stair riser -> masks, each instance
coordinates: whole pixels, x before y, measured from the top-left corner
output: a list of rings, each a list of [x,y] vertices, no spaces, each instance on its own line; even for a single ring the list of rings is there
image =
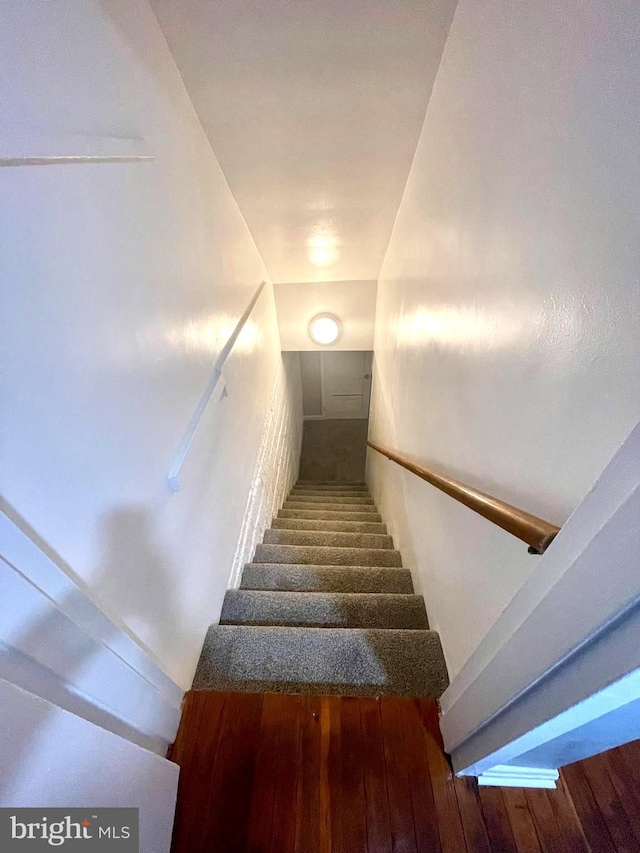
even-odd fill
[[[355,496],[371,496],[368,488],[364,487],[360,488],[329,487],[315,486],[316,487],[307,486],[303,487],[299,486],[295,486],[291,489],[294,493],[315,494],[331,494],[335,492]]]
[[[401,567],[401,556],[398,551],[389,549],[375,549],[310,546],[278,545],[260,544],[256,546],[254,562],[263,562],[326,565],[355,565],[379,567]]]
[[[296,496],[298,495],[308,497],[332,498],[336,497],[363,498],[371,499],[371,494],[367,491],[341,491],[327,490],[325,491],[315,490],[293,489],[290,493],[290,497]]]
[[[292,493],[289,498],[297,502],[310,503],[334,503],[333,496],[297,494]],[[358,497],[344,496],[340,496],[334,501],[337,503],[346,504],[373,505],[373,498],[366,496]]]
[[[381,523],[381,515],[378,513],[369,513],[363,516],[363,513],[344,512],[328,510],[310,509],[306,507],[293,509],[289,508],[285,505],[278,513],[278,518],[283,519],[299,519],[329,521],[352,521],[370,523]]]
[[[438,635],[430,631],[356,629],[213,626],[208,632],[194,682],[193,689],[240,690],[355,695],[441,696],[448,681]]]
[[[387,535],[345,532],[309,531],[298,531],[270,529],[265,532],[263,543],[271,544],[341,547],[387,549],[393,549],[393,539]]]
[[[339,512],[362,513],[366,514],[373,513],[379,515],[374,505],[370,504],[346,504],[338,502],[325,502],[321,503],[309,502],[305,502],[287,499],[282,507],[285,509],[292,509],[329,512]]]
[[[339,488],[360,488],[367,489],[367,484],[363,482],[335,481],[311,481],[301,480],[294,484],[294,488],[301,487],[316,487]]]
[[[300,519],[294,518],[274,518],[272,522],[272,529],[277,530],[296,530],[340,532],[355,533],[368,533],[385,535],[387,532],[385,524],[372,522],[361,522],[330,520]]]
[[[361,594],[273,592],[231,590],[226,593],[220,624],[268,625],[279,626],[365,628],[392,629],[429,629],[422,596]]]
[[[244,569],[241,585],[242,589],[309,592],[338,592],[410,594],[414,593],[411,575],[408,570],[393,568],[341,567],[312,566],[307,565],[247,564]]]

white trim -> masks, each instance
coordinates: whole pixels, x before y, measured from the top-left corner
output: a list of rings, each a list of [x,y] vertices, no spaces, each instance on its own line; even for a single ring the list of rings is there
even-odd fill
[[[454,768],[462,775],[480,775],[498,764],[526,762],[528,766],[559,767],[640,737],[640,669],[620,678],[583,700],[575,700],[583,691],[592,687],[582,683],[585,669],[583,660],[578,666],[559,671],[544,690],[533,691],[521,702],[506,710],[505,714],[471,737],[453,753]],[[630,635],[637,635],[639,626],[637,621],[619,633],[614,644],[604,644],[587,661],[591,669],[607,673],[610,664],[625,661],[625,650],[629,647]],[[540,719],[545,720],[540,725],[534,724]]]
[[[477,780],[479,785],[486,786],[519,787],[555,789],[559,774],[558,770],[552,769],[522,767],[503,765],[497,765],[490,770],[480,775]]]
[[[58,556],[49,551],[44,543],[13,513],[8,505],[0,499],[0,556],[48,598],[69,618],[94,636],[150,683],[176,707],[180,706],[184,692],[162,669],[154,654],[123,623],[112,616],[108,616],[102,603],[96,600],[92,592]]]
[[[322,419],[326,419],[327,404],[326,393],[326,372],[324,352],[320,352],[320,368],[321,390]]]
[[[228,588],[235,589],[239,587],[245,564],[251,561],[255,547],[271,524],[272,518],[282,505],[298,475],[299,462],[302,440],[302,402],[298,353],[283,353],[281,366],[275,380],[251,482],[240,533],[232,565]],[[292,375],[297,370],[297,376]]]
[[[0,767],[0,808],[47,808],[132,807],[139,809],[140,853],[169,853],[180,769],[176,764],[39,697],[0,678],[0,741],[3,757]]]
[[[141,138],[131,138],[76,135],[72,136],[56,135],[39,135],[35,133],[17,139],[14,133],[9,141],[0,137],[0,167],[21,166],[34,166],[120,162],[126,163],[151,161],[155,159],[151,153],[145,140]]]
[[[446,748],[458,772],[486,772],[493,764],[517,763],[517,757],[535,747],[539,758],[542,745],[613,710],[617,700],[608,688],[640,666],[640,620],[636,606],[640,599],[640,579],[637,566],[640,542],[640,425],[636,426],[585,499],[580,504],[535,569],[441,699],[441,727]],[[590,706],[584,701],[598,693],[601,701]]]
[[[0,513],[0,670],[2,677],[35,694],[149,749],[162,754],[173,739],[179,722],[183,690],[166,675],[151,655],[125,626],[108,617],[86,587],[56,555],[4,504]]]

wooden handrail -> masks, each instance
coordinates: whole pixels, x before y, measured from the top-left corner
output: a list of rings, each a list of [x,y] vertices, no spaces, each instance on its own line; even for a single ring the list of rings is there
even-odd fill
[[[546,521],[458,481],[415,464],[405,457],[367,439],[368,446],[410,471],[495,524],[528,544],[530,554],[543,554],[561,528]]]

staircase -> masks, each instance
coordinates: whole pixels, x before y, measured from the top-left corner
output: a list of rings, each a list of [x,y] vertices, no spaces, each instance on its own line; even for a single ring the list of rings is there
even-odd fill
[[[245,566],[240,589],[227,591],[220,624],[211,626],[207,634],[192,688],[211,690],[333,694],[359,696],[395,695],[439,697],[449,683],[438,634],[429,629],[423,598],[414,594],[410,572],[402,568],[401,559],[364,483],[297,482],[256,552],[253,562]]]

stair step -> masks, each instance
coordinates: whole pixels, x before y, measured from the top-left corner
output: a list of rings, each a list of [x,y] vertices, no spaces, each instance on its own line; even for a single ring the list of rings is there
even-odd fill
[[[308,505],[296,505],[292,508],[285,505],[278,513],[278,518],[317,520],[327,521],[331,520],[342,521],[351,521],[371,523],[381,523],[382,519],[380,513],[370,513],[364,514],[360,512],[341,511],[318,509],[317,505],[310,509]]]
[[[338,481],[336,480],[330,481],[299,480],[295,483],[295,487],[302,486],[310,486],[314,487],[319,486],[325,486],[329,488],[344,487],[350,487],[367,489],[367,485],[365,482],[349,481]]]
[[[283,530],[307,530],[364,533],[387,534],[386,525],[382,523],[370,522],[347,521],[293,518],[274,518],[272,521],[272,529]]]
[[[283,505],[283,509],[314,510],[318,511],[364,513],[377,513],[376,507],[372,504],[352,504],[354,503],[345,504],[341,502],[326,502],[320,503],[299,501],[296,499],[287,499]]]
[[[353,565],[387,567],[398,567],[402,565],[400,552],[392,549],[357,548],[316,546],[257,544],[255,552],[254,562],[264,562],[323,565]]]
[[[322,498],[327,497],[331,498],[338,497],[359,497],[372,499],[370,493],[366,490],[351,491],[343,490],[330,490],[326,489],[294,488],[290,492],[290,497],[299,496],[309,496]]]
[[[340,566],[264,563],[250,563],[245,565],[241,583],[241,589],[311,592],[315,591],[334,592],[413,594],[413,585],[410,571],[406,569],[383,567]]]
[[[423,596],[390,594],[255,591],[241,590],[227,590],[221,617],[221,624],[268,625],[317,627],[354,627],[388,629],[429,629]]]
[[[310,693],[348,695],[394,695],[439,697],[449,684],[438,633],[426,630],[365,629],[357,628],[312,628],[215,625],[208,630],[192,689],[204,689],[263,692]]]
[[[367,487],[346,487],[338,485],[332,487],[330,486],[324,486],[296,485],[292,487],[292,491],[301,493],[316,494],[330,494],[333,492],[338,491],[341,493],[351,494],[355,496],[362,495],[366,496],[371,494],[370,493]]]
[[[309,531],[270,529],[265,531],[263,542],[267,544],[298,545],[338,547],[346,547],[362,549],[393,549],[393,539],[390,535],[351,532],[344,532],[313,530]]]
[[[289,499],[299,502],[310,503],[333,503],[367,505],[373,505],[373,499],[369,496],[340,496],[338,501],[331,496],[320,495],[296,494],[292,493]]]

